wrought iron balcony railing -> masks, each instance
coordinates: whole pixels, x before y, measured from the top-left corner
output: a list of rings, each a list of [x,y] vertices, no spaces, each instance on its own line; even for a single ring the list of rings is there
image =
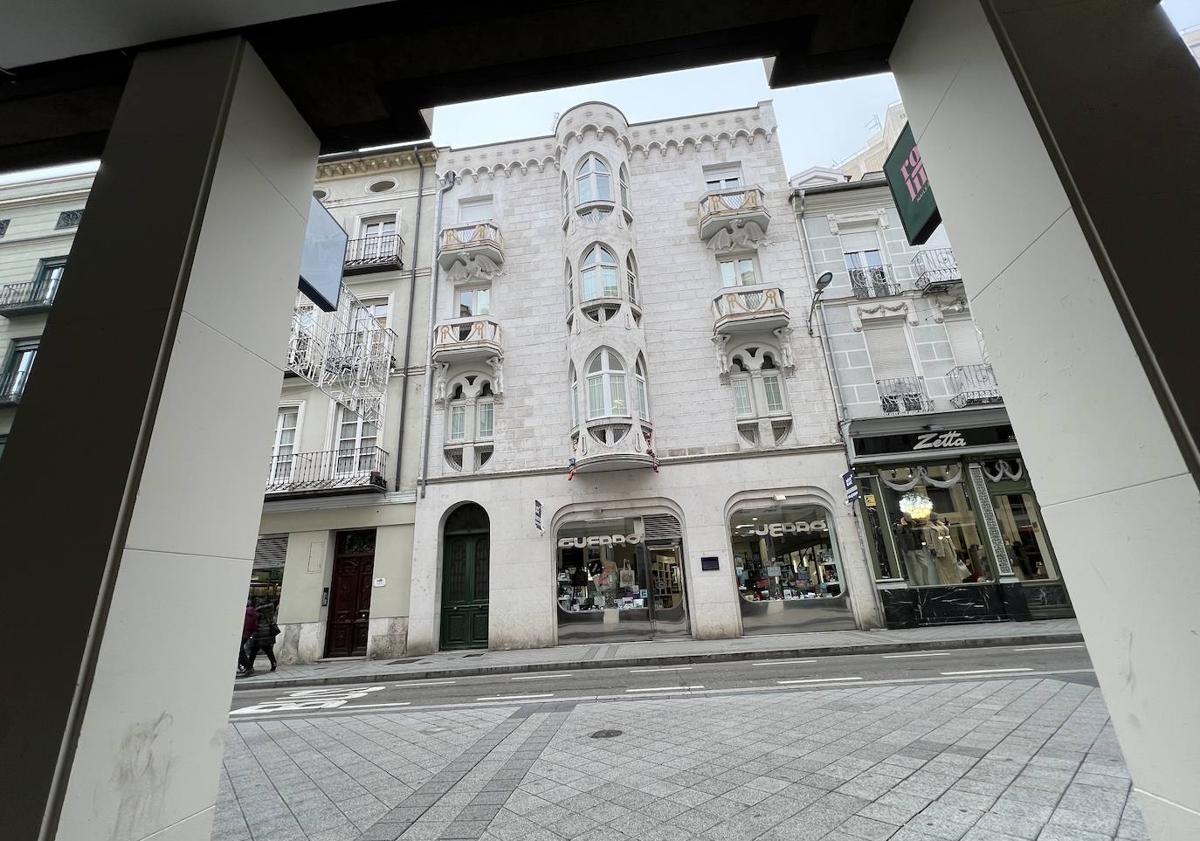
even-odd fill
[[[47,310],[51,307],[58,288],[58,283],[39,280],[18,283],[10,284],[0,287],[0,315],[10,316],[24,313],[28,314]]]
[[[892,296],[901,293],[900,285],[893,280],[894,274],[891,265],[884,265],[862,268],[853,268],[848,270],[853,293],[857,299],[865,299]]]
[[[17,405],[20,401],[29,376],[29,369],[14,371],[0,378],[0,407],[8,407]]]
[[[730,245],[746,244],[738,241],[740,237],[756,241],[767,229],[771,218],[765,204],[764,190],[757,186],[745,186],[706,193],[700,200],[698,211],[700,238],[708,243],[720,230],[729,230]]]
[[[311,495],[371,491],[381,492],[387,489],[386,474],[388,453],[379,447],[361,447],[325,451],[278,454],[272,457],[265,492],[267,496],[302,494]]]
[[[344,263],[345,270],[349,273],[403,268],[401,254],[404,243],[399,235],[389,234],[348,240]]]
[[[948,375],[954,392],[950,402],[959,409],[969,405],[979,405],[1001,403],[1003,399],[992,366],[987,364],[975,364],[952,368]]]
[[[912,260],[913,271],[916,277],[915,286],[919,291],[926,292],[940,291],[955,283],[961,282],[961,276],[954,252],[949,248],[921,250]]]
[[[934,407],[927,393],[923,377],[904,377],[877,380],[876,384],[883,412],[888,415],[897,414],[930,412]]]

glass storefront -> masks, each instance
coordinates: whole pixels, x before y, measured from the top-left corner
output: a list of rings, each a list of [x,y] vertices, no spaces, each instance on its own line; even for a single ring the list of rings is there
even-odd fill
[[[730,519],[733,562],[745,634],[852,628],[854,624],[849,608],[829,512],[820,505],[778,502],[771,505],[747,505],[734,511]]]
[[[569,523],[559,529],[557,540],[556,593],[559,643],[640,640],[663,636],[679,636],[688,634],[685,582],[679,541],[647,542],[641,517]]]
[[[992,494],[992,503],[1005,544],[1004,549],[1008,555],[1015,575],[1022,581],[1057,579],[1059,576],[1045,532],[1041,525],[1034,496],[1029,490],[1024,492],[1013,491]]]

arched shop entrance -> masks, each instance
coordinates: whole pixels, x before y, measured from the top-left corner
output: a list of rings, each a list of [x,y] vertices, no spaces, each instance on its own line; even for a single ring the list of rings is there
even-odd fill
[[[490,545],[490,522],[486,511],[476,503],[467,503],[452,511],[443,528],[440,649],[486,648],[488,639],[489,571]]]
[[[557,531],[556,566],[556,607],[559,643],[610,642],[685,636],[689,633],[680,522],[669,514],[568,522]]]

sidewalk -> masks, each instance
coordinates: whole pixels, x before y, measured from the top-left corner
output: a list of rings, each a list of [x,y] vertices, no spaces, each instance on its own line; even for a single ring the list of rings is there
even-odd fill
[[[302,665],[281,665],[275,673],[263,670],[250,677],[237,679],[234,690],[411,680],[499,673],[717,662],[795,656],[826,656],[1015,645],[1073,643],[1083,640],[1076,619],[1060,619],[1017,623],[1012,622],[929,627],[901,630],[835,631],[759,636],[717,640],[686,639],[587,645],[570,645],[551,648],[504,651],[453,651],[396,660],[342,659]]]

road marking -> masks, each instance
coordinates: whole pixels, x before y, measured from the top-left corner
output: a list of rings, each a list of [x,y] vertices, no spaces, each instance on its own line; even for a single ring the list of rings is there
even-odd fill
[[[700,690],[704,688],[703,686],[670,686],[668,687],[647,688],[627,689],[624,691],[628,693],[667,692],[676,691],[683,691]]]
[[[927,652],[923,653],[899,654],[884,654],[880,656],[883,658],[887,658],[891,659],[898,658],[915,658],[941,656],[949,656],[950,652]]]
[[[479,701],[496,701],[519,700],[528,700],[553,697],[555,693],[545,693],[543,694],[515,695],[501,695],[480,697],[475,700]]]
[[[631,673],[642,673],[665,672],[688,670],[690,670],[694,667],[688,666],[676,666],[672,667],[638,668],[629,669]]]
[[[562,678],[569,678],[573,676],[572,672],[563,674],[534,675],[526,676],[519,676],[513,677],[510,679],[516,681],[531,680],[553,679]]]
[[[365,704],[347,704],[342,707],[343,709],[385,708],[392,707],[400,707],[409,706],[412,702],[393,702],[389,703]]]
[[[450,679],[446,680],[440,680],[416,682],[403,682],[395,684],[395,688],[436,686],[453,685],[457,681]]]
[[[1033,668],[1004,668],[1000,669],[971,670],[943,672],[939,674],[946,676],[977,675],[984,674],[1014,673],[1015,672],[1032,672]]]
[[[748,665],[755,666],[770,666],[788,664],[800,664],[817,662],[817,659],[784,659],[782,660],[752,661]]]
[[[857,676],[851,677],[815,679],[783,680],[776,681],[777,684],[784,685],[809,684],[828,683],[862,681],[864,678]]]
[[[1042,651],[1084,648],[1083,644],[1063,644],[1061,645],[1049,645],[1033,646],[1017,647],[1010,649],[1013,651]]]

